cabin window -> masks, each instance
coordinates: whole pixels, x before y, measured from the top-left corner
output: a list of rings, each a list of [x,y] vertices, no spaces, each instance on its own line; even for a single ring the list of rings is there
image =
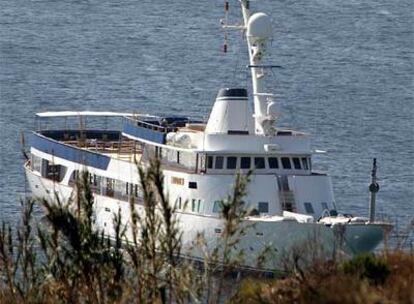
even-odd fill
[[[189,182],[188,188],[189,187],[191,189],[197,189],[197,182]]]
[[[329,210],[328,205],[326,202],[322,202],[321,205],[323,210]]]
[[[91,185],[92,184],[95,188],[96,187],[100,186],[100,181],[101,177],[95,174],[90,175],[93,176],[92,181]]]
[[[224,157],[220,156],[216,156],[215,161],[215,169],[223,169]]]
[[[113,197],[114,195],[114,185],[115,181],[114,180],[110,178],[106,178],[106,190],[105,194],[110,197]]]
[[[250,169],[251,163],[251,158],[249,157],[241,157],[241,161],[240,166],[241,169]]]
[[[194,212],[196,212],[196,199],[192,199],[191,207],[191,211]]]
[[[215,201],[213,207],[213,213],[220,213],[222,211],[223,205],[222,201]]]
[[[300,160],[302,160],[302,165],[304,169],[305,170],[309,170],[308,161],[306,157],[304,157]]]
[[[199,199],[197,203],[197,212],[200,213],[201,213],[202,209],[202,200]]]
[[[278,163],[278,159],[275,157],[269,157],[268,160],[269,168],[272,169],[277,169],[279,167]]]
[[[139,197],[140,191],[140,189],[138,185],[136,183],[134,186],[134,195],[135,197]]]
[[[207,167],[208,169],[212,169],[213,167],[213,156],[208,156],[207,159]]]
[[[36,156],[32,154],[31,157],[31,167],[33,171],[38,171],[36,172],[41,173],[42,161],[42,159],[41,158]]]
[[[300,170],[301,168],[301,166],[300,159],[296,157],[294,157],[293,159],[292,157],[294,167],[295,169]]]
[[[61,182],[66,174],[67,168],[61,165],[56,165],[52,164],[47,160],[42,159],[42,177],[52,180],[56,182]]]
[[[91,190],[96,193],[100,194],[101,190],[100,188],[101,184],[101,177],[95,174],[90,174],[90,180]]]
[[[177,200],[176,208],[179,210],[183,209],[182,208],[182,198],[180,197],[178,197]]]
[[[255,168],[258,169],[264,169],[265,167],[265,162],[264,157],[255,157],[254,160]]]
[[[228,156],[230,157],[227,157],[227,169],[236,169],[237,165],[237,157],[232,156]]]
[[[78,180],[79,176],[79,172],[78,170],[74,170],[71,175],[69,181],[69,183],[74,183]]]
[[[291,169],[291,167],[290,158],[286,157],[282,157],[281,160],[283,168],[284,169]]]
[[[268,213],[269,211],[269,206],[268,202],[259,202],[258,205],[258,209],[259,213]]]
[[[312,204],[309,202],[305,202],[304,205],[305,209],[308,214],[314,214],[314,210]]]

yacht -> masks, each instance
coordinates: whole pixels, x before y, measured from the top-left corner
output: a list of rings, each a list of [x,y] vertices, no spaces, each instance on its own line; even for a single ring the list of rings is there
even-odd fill
[[[382,241],[390,224],[375,219],[375,193],[379,190],[373,173],[371,211],[370,218],[346,214],[336,208],[330,175],[313,169],[310,135],[300,131],[278,127],[279,110],[273,93],[265,90],[270,71],[274,66],[264,64],[272,33],[271,21],[268,15],[260,12],[252,14],[248,0],[239,0],[242,13],[242,22],[236,25],[229,25],[226,18],[222,23],[223,28],[241,30],[245,36],[248,55],[247,71],[251,74],[252,91],[248,92],[246,88],[223,88],[219,89],[207,122],[180,115],[167,117],[135,113],[91,112],[45,112],[35,114],[39,121],[76,118],[83,122],[91,118],[103,122],[109,118],[120,121],[118,128],[90,128],[84,123],[79,127],[41,127],[30,133],[30,148],[25,170],[33,197],[48,197],[52,199],[57,195],[63,200],[68,199],[73,195],[77,178],[82,171],[88,170],[95,203],[94,208],[96,228],[104,231],[107,236],[113,236],[113,216],[120,210],[126,226],[130,217],[130,201],[134,202],[136,210],[143,212],[143,195],[140,183],[137,165],[145,169],[153,158],[159,158],[164,178],[164,187],[176,209],[175,215],[183,233],[182,238],[186,251],[185,255],[193,259],[202,259],[204,253],[192,245],[198,234],[203,234],[209,248],[214,248],[222,238],[224,221],[221,215],[222,200],[228,196],[234,185],[236,173],[246,174],[252,170],[244,202],[245,207],[251,211],[242,221],[250,227],[242,236],[238,247],[245,255],[240,267],[258,269],[257,258],[265,248],[271,248],[272,256],[259,268],[266,270],[277,268],[284,254],[301,244],[312,243],[324,247],[327,252],[340,251],[345,254],[350,255],[374,250]]]

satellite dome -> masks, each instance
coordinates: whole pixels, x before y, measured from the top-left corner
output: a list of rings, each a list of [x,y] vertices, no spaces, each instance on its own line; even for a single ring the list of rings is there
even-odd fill
[[[253,39],[255,39],[253,40],[270,38],[272,35],[272,29],[271,22],[269,16],[264,13],[254,13],[249,19],[247,29],[247,33],[248,37]]]

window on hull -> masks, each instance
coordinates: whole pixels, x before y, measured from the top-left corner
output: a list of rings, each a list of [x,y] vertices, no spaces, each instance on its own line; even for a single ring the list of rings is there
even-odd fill
[[[41,168],[39,172],[41,173],[41,176],[47,179],[57,182],[62,182],[66,174],[67,170],[66,166],[51,163],[47,160],[43,159],[41,161]],[[35,165],[37,166],[40,164],[38,163]]]
[[[124,201],[128,201],[134,199],[139,199],[143,197],[141,186],[138,184],[125,182],[120,180],[101,176],[92,173],[88,173],[88,179],[92,192],[95,194],[101,195]],[[69,186],[74,186],[76,183],[81,182],[82,174],[84,173],[77,171],[79,170],[74,170],[71,175],[69,182]]]

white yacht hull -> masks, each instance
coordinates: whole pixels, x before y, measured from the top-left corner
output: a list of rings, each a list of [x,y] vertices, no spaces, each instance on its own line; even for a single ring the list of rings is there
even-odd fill
[[[280,269],[284,260],[289,252],[295,250],[304,256],[311,255],[317,252],[331,257],[336,253],[351,255],[361,252],[373,250],[383,239],[385,226],[380,224],[363,224],[341,225],[341,229],[332,228],[320,223],[301,223],[295,220],[281,217],[273,217],[269,216],[260,221],[246,219],[245,224],[251,226],[241,238],[236,250],[243,250],[244,256],[241,268],[268,270]],[[176,213],[183,236],[184,256],[201,261],[206,254],[199,248],[193,246],[199,232],[203,234],[207,249],[211,250],[217,246],[222,239],[223,220],[215,216],[197,214],[181,212]],[[120,209],[123,223],[127,226],[130,218],[130,204],[126,202],[100,195],[94,195],[95,201],[96,228],[104,231],[107,236],[113,237],[113,217]],[[34,198],[50,198],[53,202],[56,194],[64,202],[68,200],[73,193],[73,187],[56,183],[40,176],[26,167],[27,180]],[[257,264],[258,257],[268,248],[266,262],[261,265]],[[137,203],[136,208],[138,212],[143,212],[143,206]]]

